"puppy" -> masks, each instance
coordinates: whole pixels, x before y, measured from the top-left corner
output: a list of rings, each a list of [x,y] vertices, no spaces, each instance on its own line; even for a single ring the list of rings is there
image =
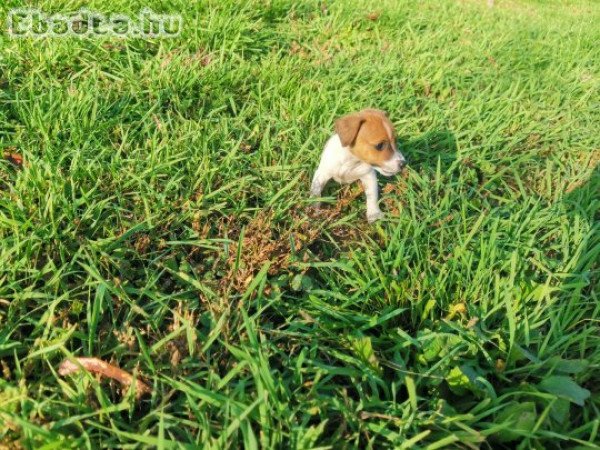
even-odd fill
[[[367,211],[367,221],[372,222],[384,217],[378,205],[378,191],[376,171],[388,177],[398,173],[405,165],[406,161],[402,154],[397,150],[393,125],[384,111],[373,109],[365,109],[359,112],[347,115],[338,119],[335,123],[335,134],[327,141],[317,170],[311,183],[311,195],[319,198],[325,185],[331,178],[340,183],[347,184],[360,179],[363,185],[366,197]]]

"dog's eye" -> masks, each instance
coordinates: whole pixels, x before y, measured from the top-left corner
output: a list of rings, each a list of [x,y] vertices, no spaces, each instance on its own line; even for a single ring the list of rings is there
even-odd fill
[[[376,150],[381,151],[385,148],[386,143],[387,142],[383,141],[375,145]]]

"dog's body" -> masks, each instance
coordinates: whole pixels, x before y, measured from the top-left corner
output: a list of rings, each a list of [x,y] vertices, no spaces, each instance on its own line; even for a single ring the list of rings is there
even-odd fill
[[[345,116],[337,120],[335,126],[336,133],[328,140],[324,149],[319,166],[314,176],[311,187],[311,196],[320,197],[325,184],[331,179],[344,184],[360,180],[364,187],[367,205],[367,220],[371,222],[380,219],[383,215],[378,205],[378,191],[376,171],[385,176],[391,176],[399,172],[405,164],[405,160],[396,147],[393,125],[384,112],[372,109],[366,109],[359,112]]]

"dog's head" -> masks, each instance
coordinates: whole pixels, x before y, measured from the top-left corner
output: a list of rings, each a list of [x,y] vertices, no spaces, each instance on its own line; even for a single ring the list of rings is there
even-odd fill
[[[348,147],[356,157],[371,165],[379,172],[386,176],[390,176],[399,172],[407,162],[396,146],[394,127],[384,111],[373,109],[364,109],[364,110],[339,118],[335,123],[335,130],[339,137],[343,146]]]

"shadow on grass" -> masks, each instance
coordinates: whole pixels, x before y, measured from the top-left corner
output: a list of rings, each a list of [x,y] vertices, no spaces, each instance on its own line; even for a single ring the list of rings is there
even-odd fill
[[[600,165],[596,165],[588,179],[582,183],[569,189],[560,202],[555,205],[558,209],[563,206],[571,222],[577,220],[588,224],[590,229],[589,239],[583,243],[582,255],[570,270],[574,278],[580,278],[587,283],[586,289],[592,290],[596,288],[598,271],[600,267],[600,235],[597,231],[600,231]],[[569,290],[565,286],[564,291]]]
[[[446,169],[456,160],[457,146],[454,134],[447,130],[427,132],[420,136],[412,139],[405,136],[400,136],[397,138],[399,151],[407,158],[410,167],[417,169],[423,166],[434,167],[439,156],[442,166],[442,170]]]

